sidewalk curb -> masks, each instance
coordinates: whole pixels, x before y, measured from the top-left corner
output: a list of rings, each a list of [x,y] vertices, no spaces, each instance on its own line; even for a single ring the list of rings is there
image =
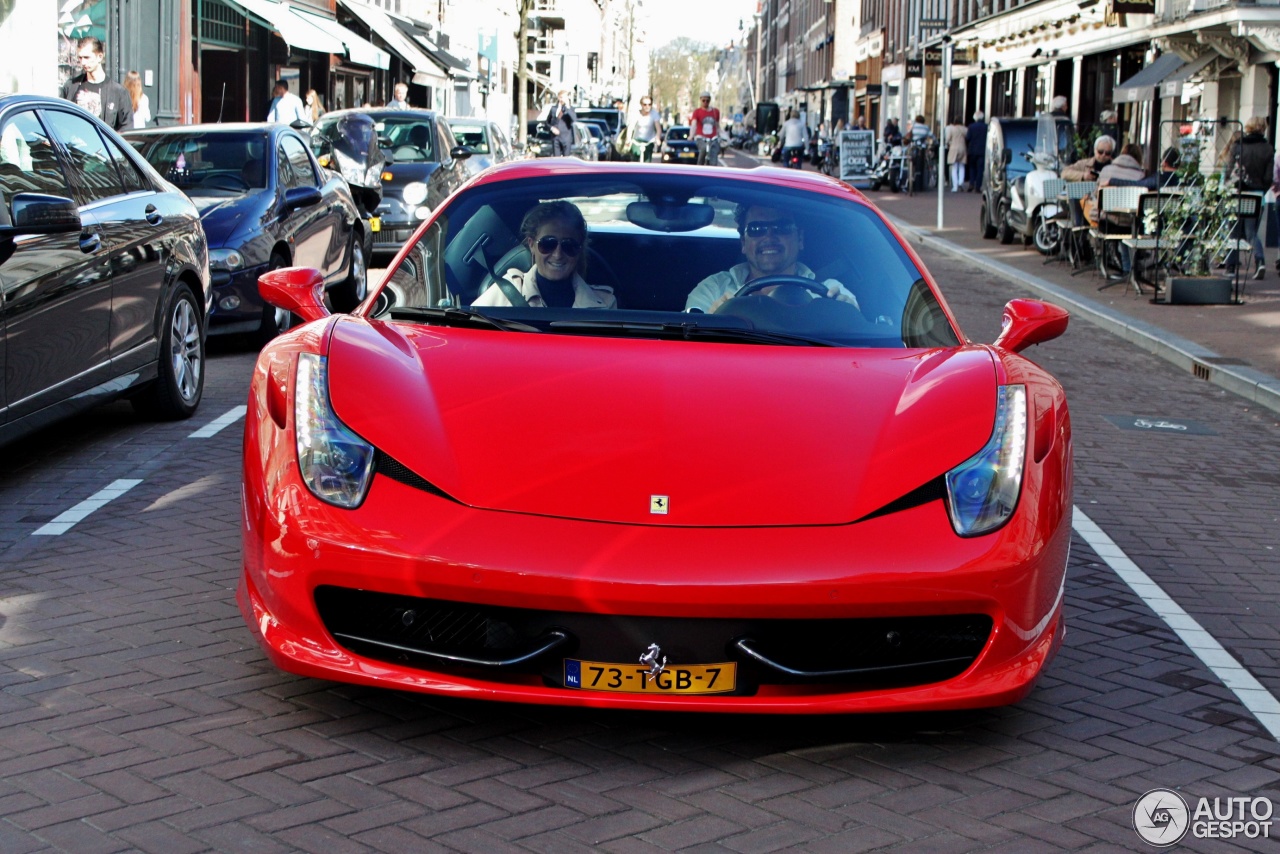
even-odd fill
[[[1062,305],[1087,321],[1221,388],[1280,414],[1280,380],[1250,367],[1218,364],[1222,357],[1201,345],[1146,322],[1125,316],[1093,301],[1084,299],[1049,281],[988,258],[933,234],[925,228],[911,224],[897,217],[884,214],[902,233],[920,244],[969,262],[1001,277],[1025,286]]]

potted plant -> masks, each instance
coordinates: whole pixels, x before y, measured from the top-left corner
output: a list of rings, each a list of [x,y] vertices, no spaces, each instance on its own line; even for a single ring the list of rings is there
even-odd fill
[[[1207,174],[1200,169],[1199,142],[1184,140],[1183,153],[1177,172],[1179,193],[1161,197],[1161,204],[1145,211],[1144,232],[1158,238],[1157,259],[1166,276],[1160,301],[1173,304],[1224,304],[1234,302],[1234,276],[1214,274],[1214,262],[1236,247],[1239,240],[1235,237],[1240,201],[1236,180],[1217,167]]]

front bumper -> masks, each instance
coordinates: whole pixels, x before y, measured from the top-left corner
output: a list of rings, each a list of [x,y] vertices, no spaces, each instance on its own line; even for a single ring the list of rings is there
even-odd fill
[[[319,678],[465,697],[566,705],[712,711],[832,713],[970,708],[1015,703],[1030,690],[1061,642],[1063,585],[1070,532],[1068,513],[1024,499],[1012,522],[998,533],[968,540],[955,537],[940,501],[848,526],[727,529],[622,526],[476,510],[406,485],[380,470],[362,507],[347,512],[319,502],[299,480],[290,432],[251,414],[245,438],[243,573],[238,598],[244,619],[274,664],[288,671]],[[743,680],[732,694],[686,695],[608,693],[565,687],[566,658],[633,664],[652,642],[659,644],[675,665],[738,661]],[[917,654],[915,664],[953,660],[949,665],[830,677],[812,676],[856,658],[869,668],[903,662],[872,648],[895,631]],[[551,630],[567,632],[571,640],[530,661],[496,667],[493,662],[532,648]],[[798,677],[772,672],[730,645],[746,636],[765,657],[811,675]],[[452,640],[406,631],[405,613],[415,614],[415,625],[466,624],[471,628]],[[835,649],[841,637],[862,638],[848,656]]]
[[[265,303],[258,290],[258,278],[269,269],[269,264],[264,263],[232,272],[221,270],[211,270],[211,306],[208,318],[209,335],[230,334],[256,330],[261,324]]]

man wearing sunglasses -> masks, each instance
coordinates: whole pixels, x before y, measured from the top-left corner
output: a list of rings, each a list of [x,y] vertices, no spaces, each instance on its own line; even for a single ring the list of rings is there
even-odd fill
[[[745,263],[738,264],[728,270],[709,276],[697,285],[687,298],[685,312],[714,313],[740,290],[754,281],[767,276],[788,276],[816,280],[816,274],[798,259],[799,252],[804,248],[804,234],[790,213],[776,208],[745,204],[739,205],[735,213]],[[832,278],[821,283],[827,290],[827,297],[858,306],[857,299],[840,283]],[[763,289],[761,293],[771,295],[777,286]]]

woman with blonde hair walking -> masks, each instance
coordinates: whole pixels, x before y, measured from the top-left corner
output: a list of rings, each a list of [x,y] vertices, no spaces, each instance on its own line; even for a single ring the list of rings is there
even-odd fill
[[[132,127],[136,129],[145,128],[152,117],[149,108],[149,99],[143,90],[141,75],[136,71],[130,71],[126,74],[123,84],[130,97],[132,103],[133,115]]]

